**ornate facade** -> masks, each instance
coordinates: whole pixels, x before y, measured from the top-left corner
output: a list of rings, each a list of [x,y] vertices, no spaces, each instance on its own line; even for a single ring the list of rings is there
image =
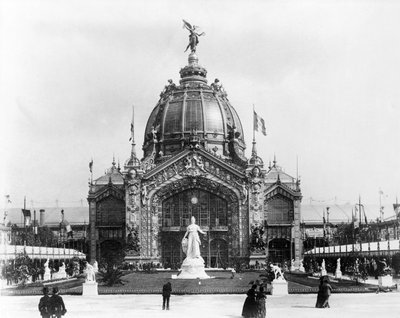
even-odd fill
[[[301,257],[300,210],[301,194],[299,182],[285,173],[275,162],[267,168],[257,153],[255,140],[250,160],[245,157],[245,145],[243,129],[239,117],[227,98],[227,94],[217,79],[209,86],[206,76],[207,71],[199,65],[196,53],[192,51],[188,60],[188,65],[181,69],[179,85],[171,80],[161,93],[159,101],[151,113],[146,126],[143,147],[144,156],[140,161],[137,157],[133,140],[131,155],[122,170],[113,165],[106,174],[91,184],[88,198],[90,211],[91,243],[91,259],[95,260],[110,241],[119,244],[135,236],[140,244],[140,251],[129,254],[127,259],[145,262],[159,262],[166,266],[179,266],[184,258],[181,247],[181,242],[191,216],[195,216],[196,222],[207,234],[202,240],[201,253],[208,267],[227,266],[239,258],[251,262],[268,260],[274,262],[295,259],[297,265]]]

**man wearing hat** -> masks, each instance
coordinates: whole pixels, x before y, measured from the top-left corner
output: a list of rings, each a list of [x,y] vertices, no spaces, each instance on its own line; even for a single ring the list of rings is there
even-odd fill
[[[56,317],[59,318],[67,312],[62,297],[59,295],[59,291],[58,287],[54,287],[53,290],[53,294],[51,298],[50,299],[50,313]]]

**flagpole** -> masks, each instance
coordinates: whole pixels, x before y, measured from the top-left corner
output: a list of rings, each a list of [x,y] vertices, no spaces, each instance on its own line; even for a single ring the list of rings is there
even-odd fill
[[[92,173],[93,167],[93,158],[91,158],[91,160],[92,166],[90,170],[91,176],[91,186],[93,183],[93,171]]]
[[[26,223],[25,215],[24,216],[24,220],[23,218],[24,224],[24,231],[25,233],[24,244],[25,246],[26,238],[27,234]],[[25,214],[26,207],[26,196],[24,196],[24,212]]]
[[[358,203],[359,209],[359,221],[360,223],[359,222],[360,228],[361,229],[362,220],[361,217],[361,197],[359,194],[359,205]]]
[[[255,107],[253,103],[253,144],[255,141],[255,128],[254,124],[255,122],[254,118],[255,114]]]

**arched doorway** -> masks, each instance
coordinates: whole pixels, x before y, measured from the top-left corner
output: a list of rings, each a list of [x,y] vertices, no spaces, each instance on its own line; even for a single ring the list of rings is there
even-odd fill
[[[278,263],[280,264],[286,261],[290,260],[290,241],[286,239],[281,238],[277,238],[271,240],[268,245],[268,260],[273,263]]]
[[[205,261],[207,267],[217,264],[217,259],[220,267],[228,262],[228,244],[224,241],[215,239],[220,235],[228,232],[228,201],[224,198],[217,195],[206,190],[198,188],[191,188],[175,194],[167,198],[162,202],[161,258],[164,267],[172,267],[176,266],[179,268],[185,257],[181,247],[181,242],[186,230],[192,216],[196,217],[196,223],[208,232],[204,235],[200,234],[201,244],[200,248],[201,254]],[[215,240],[215,245],[211,244],[209,249],[209,242]]]

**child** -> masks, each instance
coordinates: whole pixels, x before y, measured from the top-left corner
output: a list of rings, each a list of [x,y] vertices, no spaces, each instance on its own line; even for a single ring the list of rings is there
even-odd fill
[[[67,312],[63,300],[61,296],[59,296],[59,291],[58,287],[54,287],[53,290],[53,295],[50,299],[50,313],[56,317],[59,318]]]
[[[50,302],[49,291],[48,287],[44,287],[42,291],[44,296],[40,298],[40,301],[38,305],[38,308],[42,317],[44,318],[48,318],[50,317],[49,306]]]

